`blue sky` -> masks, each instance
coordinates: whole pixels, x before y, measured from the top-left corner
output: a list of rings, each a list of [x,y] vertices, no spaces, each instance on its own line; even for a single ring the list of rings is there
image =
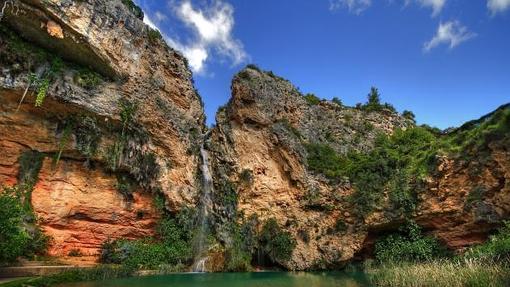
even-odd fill
[[[304,93],[311,92],[322,98],[338,97],[348,105],[364,102],[371,86],[379,87],[383,101],[391,103],[400,111],[407,109],[415,113],[418,121],[442,128],[456,126],[485,114],[510,100],[510,0],[253,0],[135,0],[147,14],[145,21],[159,29],[171,46],[181,51],[190,61],[196,85],[205,103],[208,124],[214,123],[214,116],[218,107],[225,104],[230,97],[230,85],[233,75],[249,63],[254,63],[265,70],[270,70],[294,83]]]

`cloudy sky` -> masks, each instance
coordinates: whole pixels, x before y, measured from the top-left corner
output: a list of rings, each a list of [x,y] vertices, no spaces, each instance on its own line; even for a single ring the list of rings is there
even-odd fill
[[[510,102],[510,0],[247,0],[134,0],[146,13],[145,22],[161,31],[169,45],[180,51],[188,58],[199,91],[204,100],[209,124],[213,124],[216,109],[227,102],[230,96],[230,83],[232,76],[249,63],[255,63],[263,69],[269,70],[290,80],[303,92],[311,92],[322,98],[339,97],[345,104],[352,105],[364,101],[371,86],[379,87],[383,100],[395,105],[400,111],[406,109],[414,111],[419,123],[425,123],[444,128],[457,125],[491,111],[503,103]]]

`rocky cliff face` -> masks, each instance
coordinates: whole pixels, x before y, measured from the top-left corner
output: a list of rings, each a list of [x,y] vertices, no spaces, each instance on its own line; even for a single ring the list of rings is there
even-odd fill
[[[121,1],[40,1],[18,0],[13,10],[9,7],[0,24],[0,185],[20,186],[29,198],[41,229],[52,238],[49,253],[62,258],[77,250],[94,261],[104,240],[119,238],[135,239],[153,235],[160,214],[154,205],[155,194],[163,194],[167,209],[173,212],[187,206],[194,206],[201,191],[199,150],[205,130],[203,108],[184,57],[165,45],[158,33],[144,25],[137,10]],[[408,219],[414,220],[452,249],[457,250],[483,241],[510,214],[510,144],[507,130],[488,138],[482,145],[464,146],[460,153],[443,153],[435,158],[431,171],[422,180],[413,212],[405,215],[394,210],[387,190],[382,190],[382,200],[373,211],[363,216],[357,213],[361,206],[351,200],[356,184],[347,176],[314,170],[308,160],[315,147],[327,146],[336,161],[353,153],[366,154],[375,149],[379,135],[414,128],[415,123],[387,107],[373,111],[347,107],[338,102],[322,101],[310,95],[304,96],[287,80],[250,66],[235,76],[232,85],[232,99],[217,114],[217,122],[204,146],[209,150],[214,182],[214,231],[220,242],[227,247],[232,244],[232,226],[255,215],[260,223],[273,219],[297,241],[289,260],[277,260],[277,264],[293,270],[342,267],[346,262],[369,255],[374,242],[381,235],[395,230]],[[437,138],[448,137],[463,142],[462,134],[471,131],[497,115],[490,115]],[[221,248],[216,248],[217,257],[226,260]]]
[[[0,183],[7,186],[22,182],[22,154],[35,151],[43,154],[42,167],[32,193],[32,205],[44,232],[53,238],[49,254],[61,256],[76,248],[86,255],[95,255],[104,239],[121,237],[134,238],[151,235],[158,216],[153,207],[151,193],[160,192],[165,195],[168,209],[175,210],[185,205],[193,205],[198,189],[195,174],[199,163],[198,149],[204,124],[204,118],[201,100],[194,88],[191,73],[184,58],[166,45],[157,32],[151,30],[127,7],[120,1],[14,1],[15,7],[8,6],[1,22],[0,53],[0,151]]]
[[[376,135],[382,133],[391,134],[394,130],[414,127],[414,123],[389,110],[370,112],[326,101],[308,102],[288,81],[254,68],[248,68],[237,75],[232,84],[232,97],[227,106],[217,113],[217,126],[213,131],[211,149],[215,151],[216,190],[220,193],[227,193],[234,189],[238,202],[236,208],[225,203],[221,195],[217,196],[216,207],[220,218],[238,219],[235,214],[240,214],[245,217],[255,214],[261,222],[273,217],[297,239],[297,245],[289,261],[279,263],[289,269],[298,270],[339,266],[352,259],[369,253],[375,240],[380,235],[395,230],[408,219],[413,218],[428,231],[436,236],[450,248],[459,249],[484,241],[488,235],[510,212],[507,203],[509,183],[509,159],[508,140],[494,140],[489,144],[488,154],[464,159],[460,157],[450,158],[446,156],[438,158],[434,171],[427,177],[425,189],[419,193],[418,205],[413,215],[405,216],[394,213],[387,197],[374,212],[365,217],[356,216],[357,207],[349,198],[354,191],[350,179],[331,181],[322,174],[312,171],[307,162],[307,146],[311,144],[327,144],[341,156],[351,152],[367,152],[373,147]],[[484,193],[474,200],[473,194]]]

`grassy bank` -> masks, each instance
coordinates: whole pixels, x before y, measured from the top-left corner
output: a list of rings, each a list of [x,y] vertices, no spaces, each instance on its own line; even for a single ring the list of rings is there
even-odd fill
[[[85,281],[94,281],[128,277],[135,275],[134,270],[129,268],[116,266],[110,266],[102,265],[94,268],[82,269],[75,269],[52,275],[32,278],[26,278],[17,280],[2,284],[0,284],[1,287],[22,287],[27,286],[40,287],[53,286],[57,284],[66,283]]]
[[[510,265],[499,262],[486,262],[479,260],[472,259],[463,261],[457,260],[443,260],[421,263],[384,264],[377,267],[368,267],[366,271],[371,283],[377,286],[387,287],[400,286],[438,287],[442,286],[455,287],[499,287],[510,286]]]

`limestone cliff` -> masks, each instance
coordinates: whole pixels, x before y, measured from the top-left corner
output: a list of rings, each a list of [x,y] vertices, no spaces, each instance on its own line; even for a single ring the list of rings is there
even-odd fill
[[[342,172],[314,169],[309,159],[312,153],[320,154],[323,160],[339,162],[353,154],[366,155],[377,149],[381,135],[392,135],[417,127],[412,119],[399,114],[387,104],[374,109],[344,106],[338,101],[320,100],[312,95],[303,95],[289,81],[250,65],[233,78],[231,101],[217,112],[216,127],[206,134],[202,102],[193,85],[192,75],[183,56],[167,46],[158,32],[142,23],[143,13],[125,1],[18,0],[8,8],[0,23],[0,185],[22,187],[37,217],[37,223],[51,239],[49,253],[60,258],[77,251],[95,261],[102,243],[115,238],[137,239],[153,235],[161,214],[156,208],[155,195],[164,195],[167,210],[174,212],[195,204],[201,192],[199,151],[202,143],[209,153],[214,181],[213,218],[205,220],[214,224],[213,232],[220,244],[212,245],[210,263],[218,271],[229,257],[236,224],[256,215],[256,228],[272,219],[297,242],[289,258],[272,262],[291,270],[300,270],[342,267],[351,260],[369,256],[375,240],[411,218],[453,250],[459,250],[482,241],[510,215],[510,131],[493,128],[492,120],[509,121],[508,105],[496,112],[448,132],[433,132],[434,141],[454,145],[448,152],[438,152],[427,158],[430,168],[422,178],[412,178],[413,209],[404,214],[392,204],[387,185],[379,190],[380,201],[366,214],[360,214],[361,205],[352,199],[360,184]]]
[[[135,238],[151,235],[158,216],[153,207],[151,193],[160,192],[166,196],[167,207],[172,210],[194,204],[198,188],[194,177],[199,163],[198,149],[204,124],[202,101],[193,86],[192,76],[184,57],[167,46],[157,32],[148,28],[136,14],[121,1],[28,1],[14,1],[14,7],[9,5],[1,22],[0,59],[0,185],[13,185],[22,181],[21,160],[23,153],[36,151],[44,155],[42,167],[32,193],[32,205],[44,232],[53,238],[50,249],[51,255],[64,256],[71,250],[77,249],[86,255],[96,255],[103,240],[120,237]]]
[[[219,194],[216,200],[220,234],[228,220],[240,220],[235,214],[247,217],[255,213],[261,221],[273,218],[297,239],[297,245],[289,261],[279,263],[290,269],[299,270],[340,266],[349,260],[369,253],[374,240],[381,234],[397,229],[406,219],[414,218],[418,223],[452,249],[460,249],[485,240],[490,232],[509,215],[508,197],[510,180],[508,140],[491,139],[487,151],[488,155],[479,156],[479,150],[472,150],[473,157],[460,156],[452,158],[443,155],[437,159],[432,172],[425,180],[426,187],[419,193],[418,205],[413,215],[405,216],[394,211],[387,198],[367,217],[356,216],[357,206],[349,199],[354,187],[348,178],[332,181],[321,174],[311,170],[307,161],[307,145],[314,143],[326,143],[341,156],[353,151],[363,153],[372,150],[377,133],[391,134],[395,130],[415,127],[413,122],[388,109],[371,112],[343,106],[339,103],[324,101],[307,102],[306,98],[286,80],[251,66],[238,74],[232,85],[232,97],[228,105],[217,113],[217,126],[213,131],[211,148],[215,153],[216,190]],[[237,205],[227,204],[220,193],[233,193],[237,195]],[[478,199],[472,200],[477,188],[482,190]]]

